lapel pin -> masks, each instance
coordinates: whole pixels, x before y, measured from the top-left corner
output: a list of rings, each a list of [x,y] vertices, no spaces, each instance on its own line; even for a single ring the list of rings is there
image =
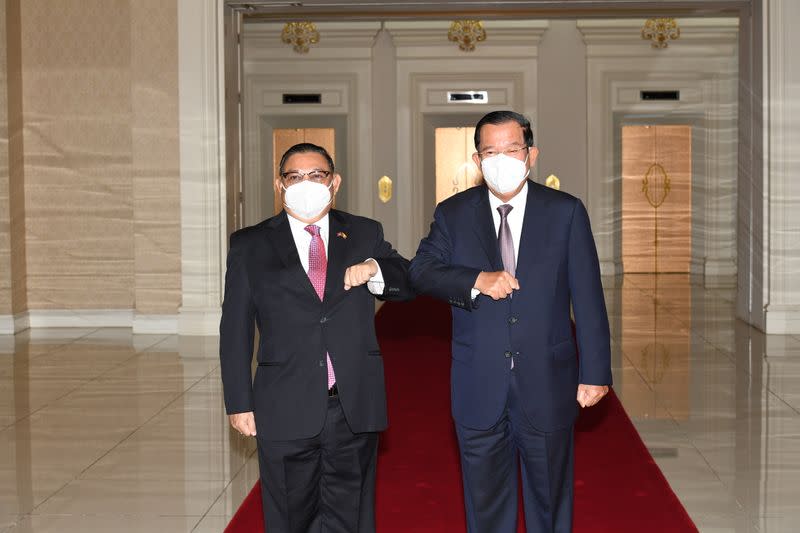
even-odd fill
[[[347,234],[344,232],[340,231],[338,232],[337,233],[337,237],[344,239],[347,239]]]

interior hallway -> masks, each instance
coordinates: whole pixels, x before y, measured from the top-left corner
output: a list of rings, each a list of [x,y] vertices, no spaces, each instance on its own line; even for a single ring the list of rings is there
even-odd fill
[[[130,329],[47,329],[0,337],[0,450],[0,533],[42,532],[169,531],[221,532],[258,477],[253,443],[229,431],[223,408],[216,338],[133,335]],[[618,287],[607,287],[606,296],[612,323],[615,389],[660,467],[701,531],[792,531],[800,517],[800,336],[766,336],[734,318],[734,291],[691,287],[685,276],[659,275],[657,282],[652,275],[628,275]]]

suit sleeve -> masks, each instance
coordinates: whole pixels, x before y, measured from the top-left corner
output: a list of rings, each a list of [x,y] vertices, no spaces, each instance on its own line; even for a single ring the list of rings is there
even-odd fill
[[[252,299],[245,261],[246,255],[241,237],[234,234],[231,238],[228,256],[225,283],[225,290],[220,327],[220,349],[221,371],[226,412],[232,414],[253,411],[252,375],[251,371],[254,337],[255,307]]]
[[[468,310],[472,310],[476,303],[471,296],[471,291],[481,270],[451,263],[452,249],[452,244],[443,212],[441,206],[437,206],[429,234],[420,243],[415,257],[412,261],[409,272],[412,284],[417,291],[446,301],[453,306]]]
[[[374,295],[381,300],[395,301],[410,300],[415,297],[408,278],[409,261],[400,255],[384,237],[382,225],[376,222],[376,229],[375,248],[372,257],[378,264],[383,277],[384,283],[383,293]]]
[[[612,381],[610,363],[610,336],[609,325],[601,279],[598,258],[587,212],[583,204],[577,199],[572,215],[570,226],[568,260],[568,270],[570,293],[575,321],[578,346],[580,358],[579,383],[591,385],[610,385]]]

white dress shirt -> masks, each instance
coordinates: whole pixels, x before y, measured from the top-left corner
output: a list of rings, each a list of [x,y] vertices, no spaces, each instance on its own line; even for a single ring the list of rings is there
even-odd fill
[[[515,265],[518,265],[519,252],[522,229],[527,198],[528,182],[523,187],[507,204],[512,206],[511,211],[507,214],[506,218],[512,237],[514,249],[515,261]],[[495,234],[499,236],[499,231],[501,219],[500,214],[497,208],[505,203],[489,191],[489,201],[495,229]],[[475,299],[480,292],[473,288],[471,292],[472,299]],[[514,360],[512,357],[510,366],[513,370],[514,367]]]
[[[520,192],[516,195],[507,203],[514,208],[506,216],[513,242],[515,258],[515,264],[518,264],[521,235],[527,199],[528,184],[527,180]],[[501,219],[497,207],[504,204],[501,200],[494,195],[491,191],[488,191],[490,207],[494,224],[495,231],[495,235],[499,234],[500,223]],[[474,287],[471,291],[471,299],[475,299],[481,292]]]
[[[508,203],[513,208],[508,214],[506,218],[509,226],[513,241],[515,258],[515,265],[518,260],[521,235],[527,199],[528,184],[527,180],[523,187],[518,194],[513,197]],[[497,207],[505,203],[489,191],[489,201],[495,229],[495,234],[499,235],[500,220],[501,220]]]
[[[287,213],[288,220],[301,263],[305,272],[308,273],[309,267],[309,252],[312,236],[305,228],[308,224],[297,219]],[[376,275],[371,278],[367,283],[367,288],[372,294],[379,295],[383,294],[384,290],[384,281],[380,267],[377,261],[371,258],[365,259],[375,261],[378,270]],[[326,258],[328,257],[329,230],[329,215],[327,214],[322,218],[313,224],[320,228],[320,236],[324,245]],[[344,279],[339,281],[344,285]]]

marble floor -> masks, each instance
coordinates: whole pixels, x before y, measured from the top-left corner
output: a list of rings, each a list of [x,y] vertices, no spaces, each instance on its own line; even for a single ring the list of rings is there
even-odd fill
[[[221,532],[258,476],[253,443],[229,430],[223,410],[216,339],[133,335],[126,329],[47,329],[0,338],[0,533],[47,532]],[[766,336],[734,318],[734,291],[693,287],[684,276],[627,276],[606,292],[612,327],[615,389],[668,480],[702,532],[797,531],[800,523],[800,336]]]

